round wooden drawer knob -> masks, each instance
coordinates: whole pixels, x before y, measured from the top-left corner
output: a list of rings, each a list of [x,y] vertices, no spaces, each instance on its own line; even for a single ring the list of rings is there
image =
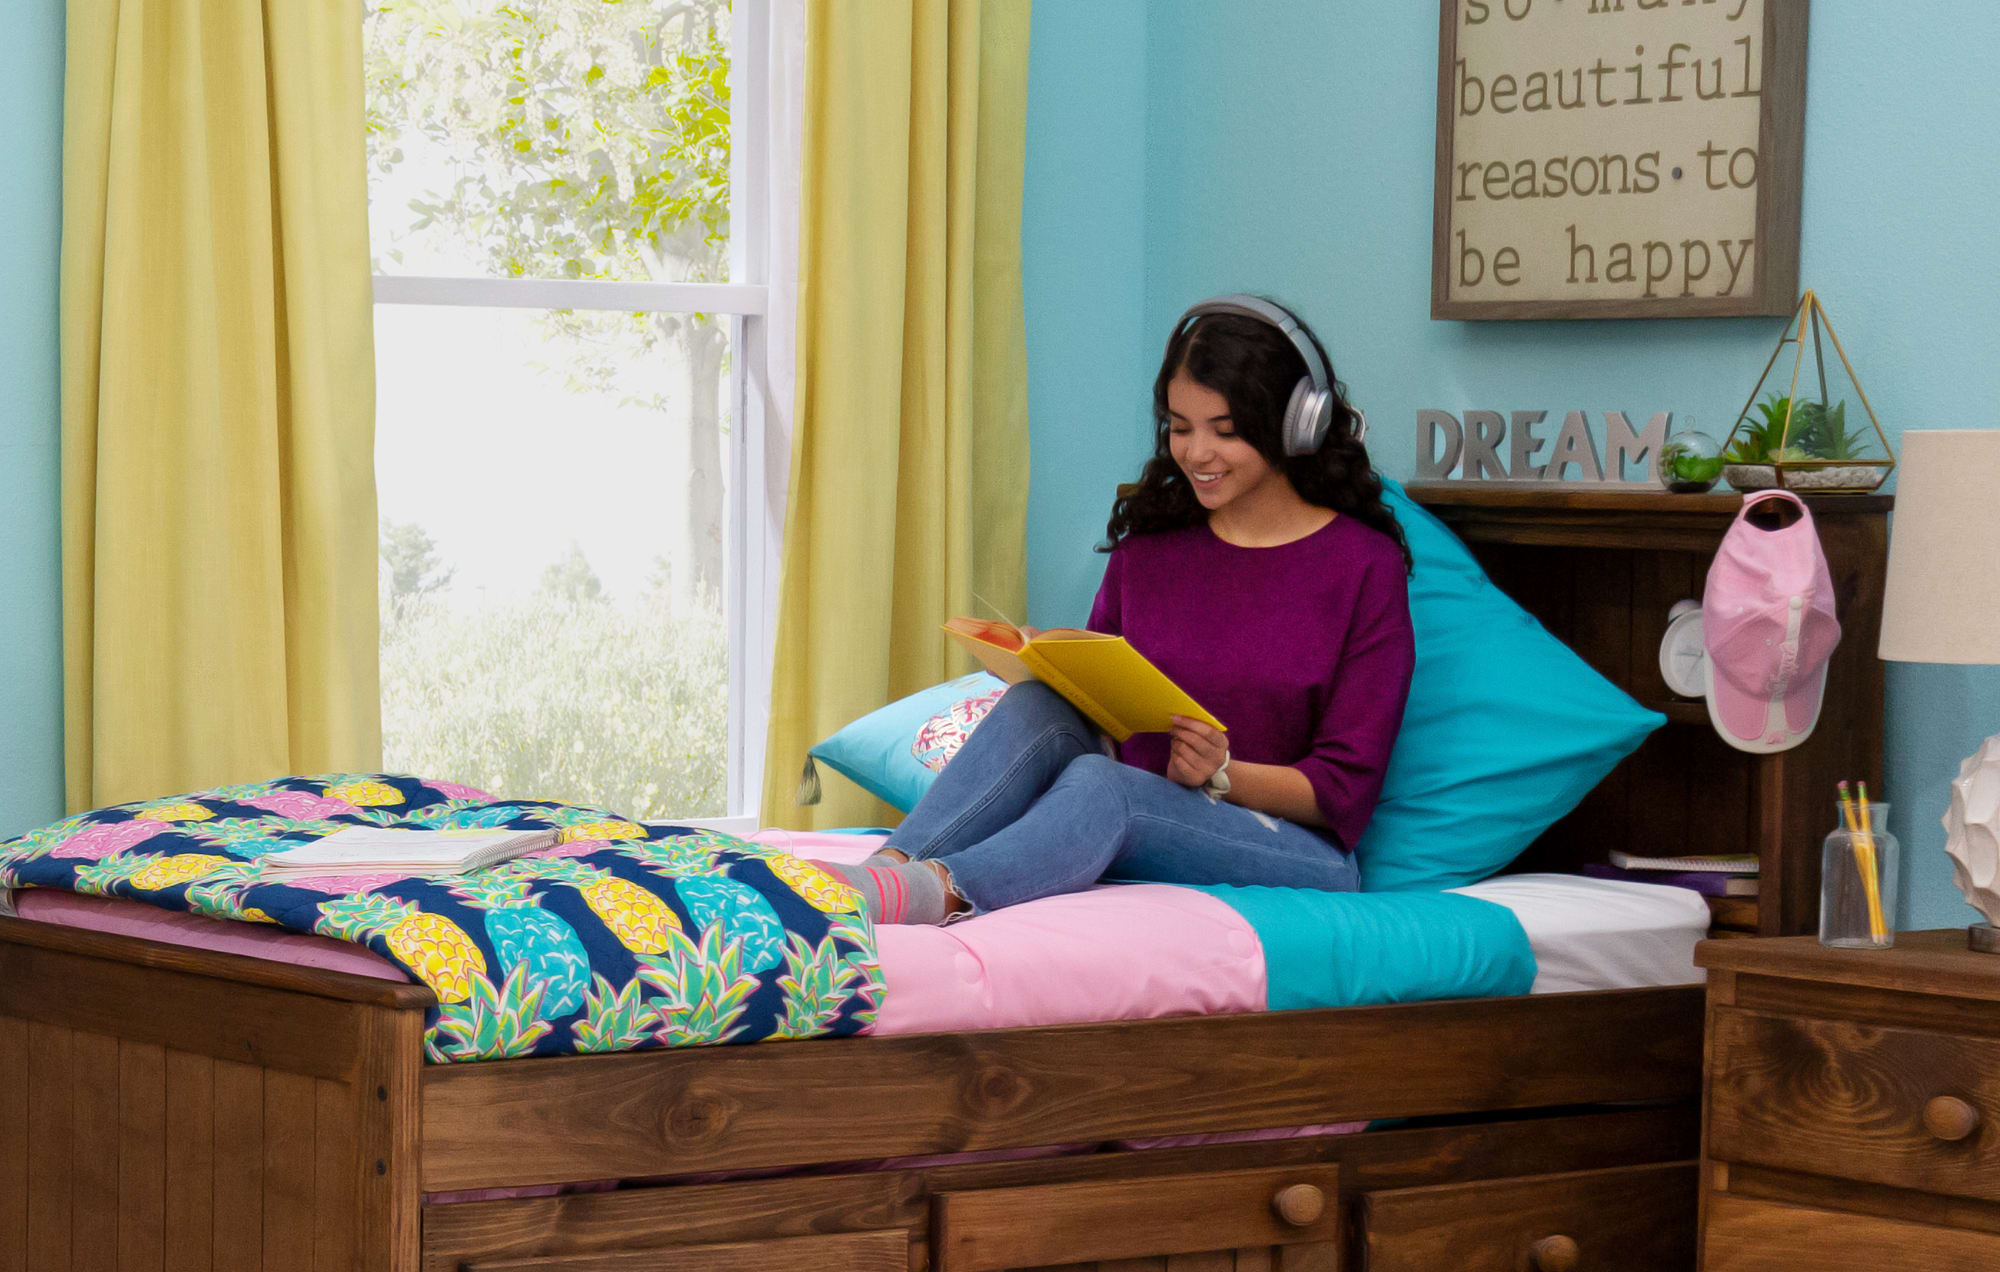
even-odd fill
[[[1296,1184],[1282,1189],[1274,1196],[1272,1204],[1275,1212],[1286,1224],[1296,1227],[1303,1227],[1313,1224],[1321,1218],[1325,1209],[1325,1195],[1319,1187],[1307,1184]]]
[[[1973,1134],[1980,1124],[1980,1112],[1967,1102],[1956,1097],[1940,1096],[1929,1100],[1923,1110],[1922,1120],[1925,1127],[1935,1138],[1950,1142],[1961,1141]]]
[[[1579,1265],[1579,1248],[1574,1240],[1564,1235],[1554,1235],[1537,1240],[1531,1247],[1532,1267],[1538,1272],[1573,1272]]]

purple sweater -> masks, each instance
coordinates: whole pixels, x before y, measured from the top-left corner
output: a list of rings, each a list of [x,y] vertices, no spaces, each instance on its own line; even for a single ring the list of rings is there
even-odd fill
[[[1302,539],[1275,547],[1245,548],[1224,542],[1204,524],[1180,530],[1130,536],[1113,549],[1087,625],[1092,630],[1124,637],[1227,726],[1233,760],[1295,766],[1308,777],[1332,839],[1351,851],[1371,819],[1403,713],[1415,661],[1404,561],[1392,540],[1344,515]],[[1120,748],[1123,761],[1164,775],[1170,750],[1166,734],[1135,734]]]

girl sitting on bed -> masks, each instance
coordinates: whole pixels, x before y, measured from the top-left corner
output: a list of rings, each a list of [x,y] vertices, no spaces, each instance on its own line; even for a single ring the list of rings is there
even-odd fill
[[[1175,327],[1154,387],[1155,455],[1114,504],[1107,530],[1109,560],[1087,627],[1125,638],[1229,728],[1226,733],[1178,716],[1171,734],[1134,735],[1117,750],[1057,693],[1034,681],[1010,687],[878,854],[859,866],[828,866],[862,892],[878,922],[931,923],[1088,887],[1107,875],[1124,880],[1356,890],[1354,849],[1373,812],[1407,696],[1415,656],[1407,593],[1408,549],[1363,448],[1360,416],[1347,405],[1316,338],[1286,310],[1253,296],[1227,296],[1193,307]]]

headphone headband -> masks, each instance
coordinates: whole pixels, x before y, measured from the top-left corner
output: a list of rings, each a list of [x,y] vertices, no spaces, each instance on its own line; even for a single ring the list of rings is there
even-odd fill
[[[1303,358],[1308,374],[1296,384],[1283,417],[1283,447],[1289,457],[1317,452],[1332,421],[1337,400],[1326,364],[1315,344],[1295,315],[1276,303],[1249,294],[1229,294],[1205,300],[1187,309],[1176,324],[1173,337],[1177,339],[1192,321],[1209,314],[1227,314],[1257,319],[1280,330]],[[1356,427],[1356,441],[1365,433],[1365,422]]]
[[[1315,344],[1301,329],[1301,321],[1283,307],[1259,297],[1246,294],[1230,294],[1212,298],[1190,307],[1182,316],[1175,328],[1176,336],[1194,319],[1207,314],[1233,314],[1260,320],[1279,329],[1300,353],[1315,387],[1322,390],[1329,387],[1329,374]]]

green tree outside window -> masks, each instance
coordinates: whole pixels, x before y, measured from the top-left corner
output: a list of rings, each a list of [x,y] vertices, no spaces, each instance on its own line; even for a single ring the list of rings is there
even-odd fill
[[[656,562],[644,595],[615,605],[577,544],[549,564],[534,595],[477,604],[452,602],[453,567],[420,524],[382,523],[384,734],[392,764],[521,797],[560,797],[642,817],[706,816],[726,811],[728,646],[717,594],[724,583],[721,385],[729,349],[724,321],[710,315],[556,311],[543,321],[577,353],[552,371],[574,392],[598,392],[689,413],[688,446],[683,520],[688,559]],[[379,190],[413,161],[416,147],[451,156],[450,175],[410,201],[396,240],[449,250],[490,277],[669,282],[727,282],[730,190],[729,6],[726,0],[372,0],[365,14],[368,156]],[[632,349],[673,353],[686,378],[676,392],[634,391]],[[376,244],[378,273],[400,265],[396,242]]]

